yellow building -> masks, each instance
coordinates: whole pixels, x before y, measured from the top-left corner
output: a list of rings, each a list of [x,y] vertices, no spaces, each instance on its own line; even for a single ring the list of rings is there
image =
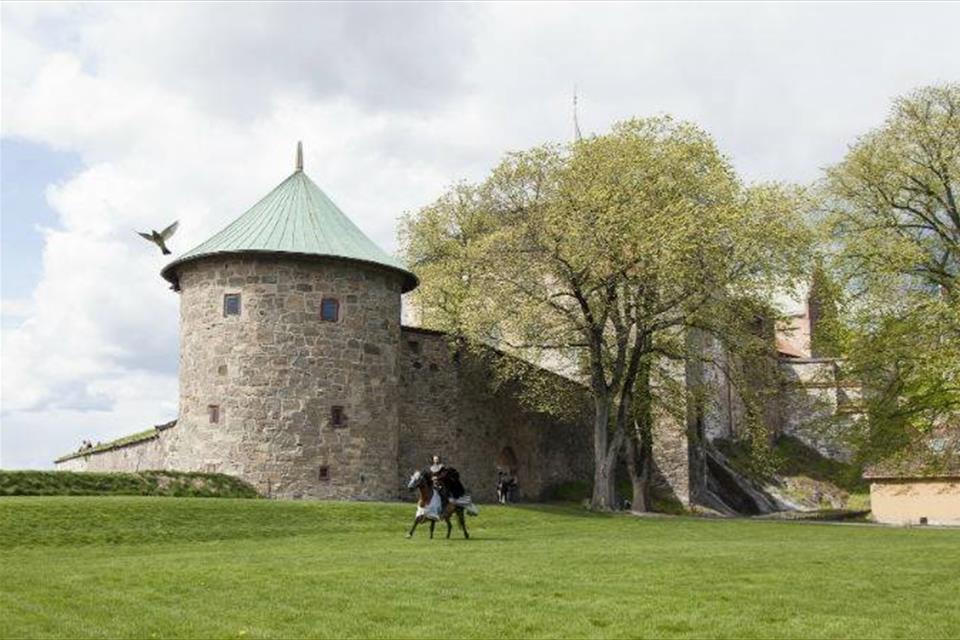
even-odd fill
[[[864,477],[871,482],[871,507],[874,519],[878,522],[905,525],[916,525],[923,524],[960,526],[960,451],[950,439],[936,438],[928,442],[924,450],[867,469]]]

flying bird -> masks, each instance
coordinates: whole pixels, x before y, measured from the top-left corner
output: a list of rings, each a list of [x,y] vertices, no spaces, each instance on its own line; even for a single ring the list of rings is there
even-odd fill
[[[170,239],[175,232],[178,226],[178,221],[175,221],[159,233],[155,229],[150,233],[136,232],[143,238],[157,245],[161,250],[164,255],[170,254],[171,252],[166,246],[165,241]]]

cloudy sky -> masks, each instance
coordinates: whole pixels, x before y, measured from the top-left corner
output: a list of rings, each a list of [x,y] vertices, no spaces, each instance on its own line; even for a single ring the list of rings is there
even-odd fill
[[[108,440],[176,417],[178,298],[158,276],[164,258],[132,232],[181,221],[171,245],[175,253],[186,251],[239,215],[292,171],[295,141],[304,140],[306,171],[380,246],[394,251],[397,216],[428,203],[453,181],[479,178],[507,151],[571,137],[571,87],[578,85],[584,133],[602,132],[620,118],[666,113],[695,121],[712,133],[746,179],[809,181],[842,155],[848,143],[883,120],[891,98],[921,84],[960,79],[960,4],[590,4],[552,4],[77,4],[2,4],[2,113],[2,315],[0,463],[4,468],[50,467],[52,458],[75,448],[81,439]]]

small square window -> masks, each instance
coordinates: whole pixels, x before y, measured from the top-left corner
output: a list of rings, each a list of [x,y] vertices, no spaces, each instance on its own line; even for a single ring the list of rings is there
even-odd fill
[[[319,470],[318,477],[320,481],[329,481],[330,477],[330,471],[328,465],[320,465]]]
[[[346,420],[343,406],[331,406],[331,415],[330,424],[332,428],[341,428],[346,426]]]
[[[417,341],[411,340],[407,342],[410,352],[416,354],[420,354],[420,343]]]
[[[208,407],[209,423],[220,423],[220,409],[219,405],[209,405]]]
[[[239,316],[241,313],[241,296],[238,292],[233,294],[224,294],[224,316]]]
[[[337,299],[333,298],[323,298],[321,302],[321,320],[329,322],[338,322],[339,318],[339,303]]]

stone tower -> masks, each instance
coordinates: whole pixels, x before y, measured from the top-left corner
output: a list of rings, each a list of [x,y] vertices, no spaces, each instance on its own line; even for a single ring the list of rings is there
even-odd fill
[[[367,238],[303,171],[302,153],[298,144],[296,171],[233,223],[165,267],[161,273],[180,294],[180,404],[177,435],[168,452],[167,468],[225,472],[245,478],[265,494],[288,497],[379,499],[396,498],[400,398],[398,356],[401,340],[401,294],[417,287],[416,277]]]

